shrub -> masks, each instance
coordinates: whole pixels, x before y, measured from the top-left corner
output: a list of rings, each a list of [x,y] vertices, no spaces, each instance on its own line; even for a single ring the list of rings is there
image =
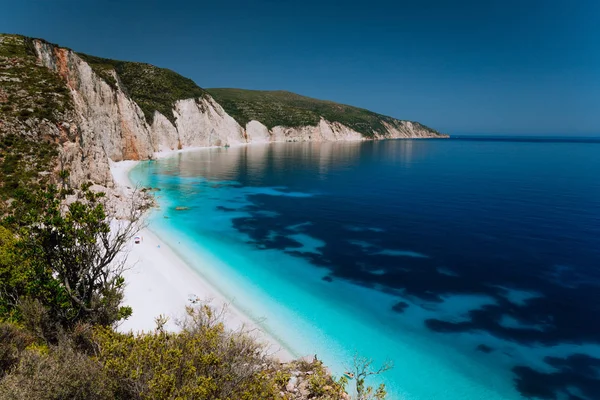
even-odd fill
[[[11,198],[22,200],[10,206],[14,209],[14,215],[24,214],[25,209],[35,196],[35,192],[47,184],[48,176],[39,174],[40,172],[49,171],[54,167],[58,153],[56,144],[42,140],[37,141],[13,134],[0,137],[0,215],[5,213],[3,209],[7,207],[1,202]]]
[[[19,362],[21,355],[26,348],[34,342],[33,337],[26,331],[17,327],[13,324],[7,323],[0,323],[0,379],[7,373]]]
[[[62,344],[47,351],[40,351],[36,349],[25,351],[16,367],[0,381],[0,399],[23,400],[35,399],[40,400],[60,400],[64,399],[77,400],[106,400],[115,398],[112,388],[113,384],[105,373],[100,363],[82,353],[77,352],[67,344]]]
[[[273,380],[268,373],[274,362],[266,355],[265,348],[243,331],[230,332],[225,329],[221,320],[221,314],[207,305],[187,309],[187,318],[180,323],[181,333],[166,333],[159,327],[155,333],[139,335],[117,333],[109,329],[98,329],[96,335],[99,351],[99,359],[104,365],[106,373],[119,384],[117,394],[123,397],[138,399],[254,399],[277,398],[278,394]]]

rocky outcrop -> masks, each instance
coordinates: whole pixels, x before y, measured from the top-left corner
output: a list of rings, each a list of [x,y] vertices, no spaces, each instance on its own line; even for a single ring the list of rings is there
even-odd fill
[[[246,143],[243,130],[237,122],[223,110],[221,106],[208,95],[206,97],[197,99],[188,99],[177,101],[174,105],[174,113],[176,120],[176,129],[178,133],[180,142],[183,147],[196,147],[219,146],[227,144],[235,144]]]
[[[328,141],[353,140],[363,140],[363,135],[337,122],[332,123],[322,118],[317,126],[307,126],[296,128],[291,128],[279,126],[274,127],[271,131],[272,137],[272,141]]]
[[[432,131],[424,127],[421,124],[409,121],[397,121],[393,124],[384,121],[383,123],[387,129],[387,134],[379,137],[380,138],[407,139],[405,138],[429,138],[436,137],[447,138],[449,135],[432,135]]]
[[[95,74],[91,67],[72,51],[54,46],[45,42],[35,40],[34,45],[39,58],[45,66],[59,73],[66,82],[72,96],[75,115],[73,123],[76,134],[73,141],[62,143],[61,161],[69,167],[71,183],[77,185],[86,180],[108,187],[112,187],[112,179],[109,168],[109,160],[118,161],[126,159],[143,159],[151,157],[153,151],[149,138],[149,130],[139,107],[120,89],[114,89]]]
[[[280,365],[279,370],[280,377],[285,378],[285,384],[280,393],[281,397],[290,400],[300,400],[313,399],[322,400],[327,399],[348,400],[352,399],[346,392],[344,387],[337,382],[330,372],[316,356],[313,358],[309,357],[305,357],[286,363]]]
[[[151,128],[151,139],[154,145],[154,148],[158,151],[167,151],[171,150],[182,149],[183,147],[176,128],[166,117],[157,111],[154,113],[153,122]]]
[[[267,143],[272,141],[272,137],[271,133],[267,127],[258,121],[252,120],[246,124],[245,132],[247,140],[253,143]]]

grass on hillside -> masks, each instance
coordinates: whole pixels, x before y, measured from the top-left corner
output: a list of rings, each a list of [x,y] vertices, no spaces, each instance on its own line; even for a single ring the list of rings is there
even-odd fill
[[[339,122],[362,134],[366,137],[371,138],[377,134],[386,136],[387,130],[383,122],[396,126],[400,121],[393,118],[375,113],[368,110],[338,103],[310,98],[286,91],[262,91],[235,89],[216,88],[207,90],[237,122],[244,126],[251,120],[259,121],[271,129],[275,126],[295,127],[308,125],[313,126],[317,125],[322,117],[331,122]]]
[[[91,67],[99,75],[110,85],[116,89],[117,82],[113,74],[115,70],[121,84],[128,95],[140,106],[148,123],[152,123],[154,112],[158,111],[175,125],[175,118],[172,111],[174,103],[178,100],[204,97],[207,93],[190,79],[182,76],[171,70],[143,63],[112,60],[78,53]]]
[[[49,178],[48,172],[54,168],[58,154],[57,144],[41,140],[34,140],[21,136],[10,134],[0,138],[0,216],[5,215],[7,204],[15,199],[20,202],[29,202],[27,194],[46,186]]]
[[[32,118],[45,119],[55,123],[63,120],[64,113],[72,107],[69,90],[64,81],[55,73],[37,63],[37,59],[32,39],[18,35],[0,35],[0,121],[12,124],[18,121],[24,122]]]

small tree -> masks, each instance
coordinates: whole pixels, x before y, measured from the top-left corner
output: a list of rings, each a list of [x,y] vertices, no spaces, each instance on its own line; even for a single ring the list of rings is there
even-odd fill
[[[15,267],[20,275],[26,275],[27,284],[5,295],[18,300],[13,305],[16,310],[22,309],[24,304],[31,306],[31,299],[59,326],[70,328],[78,323],[85,322],[108,326],[131,315],[131,308],[119,306],[123,297],[124,281],[122,275],[127,257],[123,251],[126,245],[138,231],[141,226],[142,209],[136,192],[132,198],[128,221],[117,221],[114,212],[107,211],[105,195],[101,192],[95,193],[90,190],[91,184],[83,184],[77,194],[66,198],[74,191],[63,187],[50,186],[36,196],[36,207],[31,207],[25,215],[16,215],[11,218],[18,230],[16,249],[22,261],[21,265]]]
[[[10,304],[14,303],[14,298],[11,298],[10,291],[23,286],[24,280],[22,274],[19,274],[15,266],[19,264],[19,260],[17,256],[16,248],[15,248],[17,240],[14,234],[6,228],[0,225],[0,321],[4,316],[4,319],[10,319],[10,315],[13,311]]]
[[[371,376],[375,375],[379,375],[393,368],[393,364],[391,361],[387,361],[378,368],[373,367],[374,361],[371,359],[355,354],[353,360],[353,365],[350,371],[354,374],[355,386],[357,396],[357,400],[384,400],[387,394],[384,384],[380,384],[375,390],[372,386],[366,386],[366,379]]]

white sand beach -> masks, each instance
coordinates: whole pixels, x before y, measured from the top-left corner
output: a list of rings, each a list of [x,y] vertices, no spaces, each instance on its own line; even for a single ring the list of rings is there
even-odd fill
[[[128,268],[124,275],[126,282],[126,286],[124,303],[133,308],[133,315],[119,326],[119,331],[152,331],[155,327],[155,319],[160,315],[170,317],[166,327],[170,330],[177,330],[176,319],[185,315],[185,305],[191,305],[194,299],[207,300],[216,308],[227,307],[225,322],[227,327],[233,329],[244,328],[251,331],[254,336],[268,345],[270,352],[283,361],[292,359],[292,354],[273,338],[266,333],[252,320],[233,306],[217,291],[209,284],[154,233],[146,227],[138,235],[143,240],[138,245],[132,242],[129,246]],[[133,187],[128,177],[129,171],[136,165],[137,161],[125,161],[111,164],[111,169],[116,186],[126,192],[126,187]],[[198,260],[196,267],[201,268],[203,260]]]

